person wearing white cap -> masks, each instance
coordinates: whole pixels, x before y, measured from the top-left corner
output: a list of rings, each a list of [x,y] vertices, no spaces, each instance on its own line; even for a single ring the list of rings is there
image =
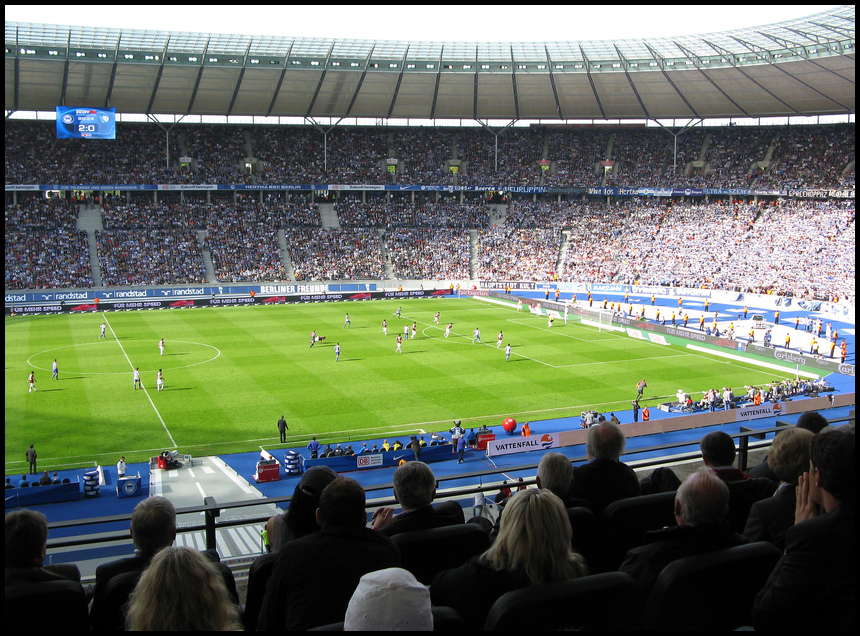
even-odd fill
[[[363,575],[350,600],[345,614],[344,631],[433,631],[433,621],[429,589],[417,581],[414,575],[406,570],[394,567],[376,571]]]

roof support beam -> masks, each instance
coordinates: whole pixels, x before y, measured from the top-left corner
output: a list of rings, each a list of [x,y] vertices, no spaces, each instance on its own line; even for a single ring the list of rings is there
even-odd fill
[[[247,67],[247,62],[249,54],[250,43],[246,48],[243,58],[242,67],[239,74],[227,112],[228,117],[231,114],[243,80],[245,70]]]
[[[270,116],[274,107],[279,94],[286,74],[289,57],[292,49],[292,41],[283,59],[283,67],[276,86],[273,92],[266,115],[266,116]]]
[[[595,85],[591,76],[590,63],[582,47],[580,45],[580,51],[585,62],[586,74],[598,107],[604,120],[608,119],[608,118],[604,109]]]
[[[367,74],[367,70],[369,66],[372,55],[375,48],[375,44],[374,42],[364,61],[364,69],[359,79],[359,81],[354,91],[353,96],[346,111],[346,116],[349,116],[360,91],[364,80]]]
[[[549,72],[550,82],[557,112],[559,119],[564,119],[557,90],[553,68],[553,62],[546,46],[544,46]]]
[[[110,102],[112,95],[112,91],[115,81],[118,64],[119,50],[115,48],[114,55],[114,59],[111,70],[104,106],[106,108],[110,107]]]
[[[614,45],[617,53],[623,65],[625,76],[646,118],[647,119],[652,119],[639,93],[628,69],[628,62],[621,52],[617,45]]]
[[[690,110],[696,118],[701,118],[701,116],[675,84],[665,69],[662,56],[645,42],[645,45],[654,57],[654,59],[660,61],[661,72],[663,76],[679,97]]]
[[[406,66],[406,61],[409,51],[409,45],[407,45],[402,58],[400,66],[400,71],[398,77],[392,96],[387,115],[388,118],[391,118],[396,102]]]
[[[323,69],[318,82],[312,99],[307,109],[306,116],[310,117],[311,115],[322,86],[325,79],[330,58],[334,46],[334,42],[332,42],[326,55],[324,60]]]
[[[157,74],[150,94],[150,98],[145,112],[148,114],[152,112],[154,103],[159,87],[163,72],[170,40],[168,37],[164,45]]]
[[[208,39],[200,59],[200,65],[198,71],[196,80],[188,106],[186,110],[186,114],[191,113],[197,92],[198,91],[204,70],[204,61],[207,54],[209,43]]]
[[[66,45],[66,53],[63,68],[63,77],[61,87],[60,105],[65,106],[65,97],[66,95],[70,61],[69,60],[69,55],[71,48],[70,40],[71,36],[69,33]]]
[[[514,104],[515,114],[515,118],[518,120],[520,117],[519,98],[516,77],[516,64],[513,58],[513,52],[511,52],[511,70],[512,88]]]
[[[797,76],[788,73],[778,65],[773,66],[792,79],[797,82],[838,106],[847,112],[851,110],[850,107],[837,101],[831,97],[823,93],[811,85],[803,81]],[[814,65],[823,71],[833,74],[840,78],[840,80],[846,81],[846,79],[833,71],[822,66],[813,60],[809,60],[809,63]],[[812,115],[816,113],[808,113]]]
[[[431,108],[430,119],[435,119],[435,114],[441,78],[442,49],[440,49],[440,54],[436,65],[437,71],[436,73],[432,104]],[[474,89],[475,95],[475,101],[473,105],[473,116],[475,116],[477,88]],[[476,77],[475,88],[477,85],[477,79]]]

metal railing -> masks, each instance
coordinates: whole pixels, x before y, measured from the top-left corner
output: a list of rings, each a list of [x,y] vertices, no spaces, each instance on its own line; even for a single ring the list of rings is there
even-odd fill
[[[224,510],[233,510],[265,504],[280,504],[290,502],[292,496],[219,503],[212,497],[205,497],[203,505],[177,509],[177,515],[203,513],[204,523],[178,528],[182,532],[205,531],[206,549],[217,549],[216,530],[247,525],[264,524],[271,515],[216,522]],[[637,469],[656,467],[672,462],[697,459],[701,457],[697,441],[690,440],[639,448],[628,451],[625,455],[629,456],[695,446],[695,451],[667,454],[655,459],[637,460],[629,464]],[[794,425],[787,422],[779,422],[772,428],[755,430],[744,427],[731,437],[738,440],[738,469],[746,470],[750,450],[770,445],[769,441],[754,446],[753,439],[765,440],[767,436]],[[128,530],[122,532],[57,539],[48,542],[48,549],[78,547],[129,539]],[[530,462],[521,465],[489,468],[484,470],[459,473],[438,479],[438,483],[469,478],[480,478],[506,472],[536,471],[539,462]],[[130,523],[131,513],[104,517],[53,522],[49,523],[49,530],[55,530],[122,522]],[[498,489],[498,483],[491,485],[481,485],[438,490],[437,499],[453,499],[471,497],[477,493]],[[398,505],[392,496],[372,500],[368,497],[367,509],[388,505]],[[367,494],[392,489],[393,484],[387,483],[364,487]],[[833,425],[854,419],[848,416],[828,421]],[[535,484],[535,477],[523,479],[522,484],[527,486]],[[587,461],[586,456],[570,458],[575,463]]]

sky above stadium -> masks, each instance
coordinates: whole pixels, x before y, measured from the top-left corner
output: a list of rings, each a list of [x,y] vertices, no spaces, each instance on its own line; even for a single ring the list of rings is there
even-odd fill
[[[645,6],[606,5],[600,6],[554,5],[387,5],[212,5],[98,5],[72,12],[69,5],[5,5],[5,20],[10,21],[72,25],[218,33],[383,40],[496,42],[622,39],[690,35],[757,26],[808,16],[831,8],[836,5],[657,5]]]

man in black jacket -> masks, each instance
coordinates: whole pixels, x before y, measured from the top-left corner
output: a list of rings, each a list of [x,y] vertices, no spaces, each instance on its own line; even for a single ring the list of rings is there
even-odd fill
[[[619,570],[630,574],[637,582],[646,598],[664,567],[679,559],[744,544],[744,538],[733,531],[724,521],[729,505],[729,488],[711,469],[703,468],[687,477],[678,489],[674,504],[674,515],[678,525],[646,533],[644,544],[628,552]]]
[[[601,515],[606,507],[614,501],[640,495],[640,483],[633,469],[618,460],[626,445],[626,439],[620,427],[609,422],[602,422],[588,429],[586,444],[586,453],[589,463],[573,468],[573,482],[568,497],[585,499],[595,515]]]
[[[380,531],[390,537],[403,532],[435,528],[453,525],[466,522],[462,507],[455,501],[444,502],[436,506],[432,505],[436,490],[436,478],[431,468],[425,463],[414,461],[399,466],[394,473],[393,480],[394,496],[402,507],[402,512],[395,516],[392,508],[379,508],[372,517],[372,527]]]
[[[757,630],[843,630],[854,631],[856,627],[856,603],[855,446],[855,432],[838,428],[820,433],[810,442],[810,471],[802,475],[798,483],[794,526],[786,533],[785,552],[753,604],[753,621]]]
[[[90,621],[93,629],[98,631],[117,628],[109,623],[109,616],[115,614],[115,608],[105,607],[105,592],[111,579],[119,575],[131,572],[142,573],[148,566],[155,554],[163,548],[172,545],[176,537],[176,512],[172,503],[164,497],[152,496],[143,500],[135,506],[132,514],[130,532],[136,549],[134,556],[120,559],[99,565],[96,570],[96,581],[90,613]],[[204,555],[215,562],[233,599],[238,603],[238,594],[233,574],[229,567],[221,563],[216,550],[205,550]]]
[[[258,623],[258,629],[264,631],[302,630],[343,621],[349,601],[362,576],[369,572],[401,565],[399,549],[386,535],[366,528],[365,493],[357,481],[340,476],[323,489],[316,514],[321,530],[290,542],[281,549],[268,584]]]

